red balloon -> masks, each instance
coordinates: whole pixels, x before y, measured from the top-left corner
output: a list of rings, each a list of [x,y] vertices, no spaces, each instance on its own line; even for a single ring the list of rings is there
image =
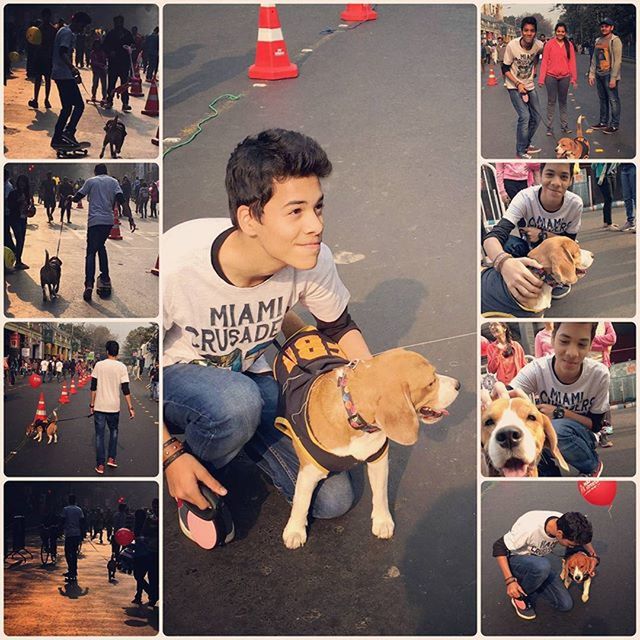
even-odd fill
[[[617,490],[617,481],[586,480],[578,482],[578,487],[580,492],[585,500],[590,503],[597,506],[610,506],[613,502],[615,498]]]
[[[121,528],[115,532],[114,536],[117,543],[122,546],[125,546],[129,544],[133,541],[135,537],[133,533],[130,529],[126,528]]]
[[[40,375],[33,373],[29,378],[29,383],[31,387],[35,389],[36,388],[40,387],[42,383],[42,378]]]

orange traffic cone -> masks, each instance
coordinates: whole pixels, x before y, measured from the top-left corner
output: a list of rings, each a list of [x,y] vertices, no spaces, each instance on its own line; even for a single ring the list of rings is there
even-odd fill
[[[487,82],[487,86],[496,86],[498,83],[492,66],[490,66],[489,70],[489,74]]]
[[[41,420],[46,420],[47,415],[44,397],[44,393],[41,391],[38,403],[36,412],[34,418],[34,422]]]
[[[144,109],[142,110],[142,114],[154,117],[158,117],[159,113],[159,104],[157,86],[155,80],[156,79],[152,79],[148,96]]]
[[[108,239],[117,240],[123,240],[120,230],[120,223],[118,215],[118,209],[116,205],[114,208],[114,222]]]
[[[66,404],[70,402],[69,394],[68,394],[67,390],[66,383],[63,383],[61,394],[58,401],[61,404]]]
[[[156,260],[155,266],[151,269],[151,274],[156,275],[154,276],[159,276],[159,255]]]
[[[77,394],[77,391],[75,383],[74,378],[72,378],[69,391],[70,395],[74,395]]]
[[[340,19],[349,22],[360,22],[372,20],[377,20],[377,13],[373,10],[369,4],[347,4],[345,11],[340,14]]]
[[[258,34],[255,62],[248,70],[248,76],[253,79],[270,80],[293,78],[298,76],[298,67],[290,61],[281,28],[277,11],[274,4],[261,4],[259,9]]]

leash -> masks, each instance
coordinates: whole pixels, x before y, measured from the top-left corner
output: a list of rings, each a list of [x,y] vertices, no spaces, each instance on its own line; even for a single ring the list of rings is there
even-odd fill
[[[62,232],[64,225],[64,217],[62,217],[60,231],[57,245],[55,257],[57,258],[59,254],[59,251],[61,242]],[[63,213],[64,216],[64,210],[62,213]]]
[[[92,104],[103,122],[106,122],[106,119],[100,111],[97,105],[92,100],[88,100],[89,103]],[[80,80],[80,84],[84,91],[87,96],[90,97],[90,96],[89,92],[84,84],[84,83],[81,76],[78,76]]]
[[[100,557],[104,560],[108,562],[112,558],[108,558],[102,555],[101,551],[97,549],[95,545],[93,543],[91,538],[89,537],[87,541],[89,542],[89,543]]]
[[[91,418],[94,414],[90,414],[88,415],[83,415],[75,417],[55,420],[56,424],[59,423],[67,421],[77,420],[83,418],[87,418],[87,419]]]

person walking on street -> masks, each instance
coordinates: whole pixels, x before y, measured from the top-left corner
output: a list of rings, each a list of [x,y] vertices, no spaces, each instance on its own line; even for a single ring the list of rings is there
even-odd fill
[[[619,230],[636,233],[635,213],[636,199],[636,166],[632,163],[622,163],[620,166],[620,171],[624,204],[627,219],[625,223]]]
[[[92,372],[90,413],[94,415],[96,439],[96,464],[95,471],[99,474],[104,474],[106,461],[107,466],[114,468],[118,466],[116,461],[120,405],[119,391],[121,390],[127,404],[130,420],[135,417],[129,386],[129,378],[126,367],[123,363],[118,361],[119,346],[116,341],[110,340],[105,345],[107,358],[97,363]],[[108,450],[108,459],[105,450],[105,427],[109,428],[110,434]]]
[[[575,51],[573,46],[566,37],[566,25],[560,21],[555,27],[554,33],[555,37],[546,44],[543,51],[541,67],[538,82],[539,86],[545,86],[547,93],[547,117],[546,122],[547,136],[553,136],[553,124],[556,101],[559,103],[560,121],[563,135],[567,135],[573,132],[569,129],[567,107],[567,98],[570,84],[577,87],[577,71]]]
[[[82,298],[87,302],[91,301],[95,277],[95,256],[98,255],[100,271],[100,280],[103,285],[110,285],[108,257],[105,245],[114,223],[114,208],[117,202],[122,208],[125,201],[118,181],[114,178],[107,175],[107,164],[97,164],[94,170],[94,177],[88,179],[72,199],[73,202],[80,202],[85,195],[89,199],[88,217],[87,244],[85,262],[85,290]]]
[[[538,56],[544,45],[540,40],[536,39],[537,27],[537,19],[528,15],[521,20],[521,38],[515,38],[508,43],[505,50],[502,71],[511,101],[518,116],[516,135],[516,153],[518,158],[531,159],[532,154],[540,153],[540,148],[533,146],[532,141],[541,119],[539,101],[535,86],[534,79]]]
[[[591,127],[595,129],[599,129],[607,135],[616,133],[619,129],[620,123],[621,105],[618,90],[618,86],[621,75],[622,53],[622,43],[620,38],[614,34],[614,22],[608,18],[603,18],[600,23],[601,37],[596,40],[592,59],[589,71],[589,86],[596,85],[599,101],[599,122]]]
[[[56,184],[52,176],[52,172],[47,172],[46,177],[42,184],[42,191],[43,203],[49,224],[53,222],[53,214],[56,204]]]
[[[40,373],[42,380],[43,384],[47,382],[47,376],[49,363],[46,357],[41,360],[40,365]]]
[[[68,571],[63,575],[71,582],[77,582],[77,571],[78,549],[83,536],[83,523],[84,515],[82,509],[76,505],[76,496],[72,494],[68,496],[68,505],[64,507],[63,513],[64,525],[65,547],[65,558],[67,563]]]
[[[618,231],[620,227],[612,222],[612,211],[613,197],[615,189],[616,178],[618,163],[594,163],[593,167],[596,177],[598,186],[603,198],[603,229],[613,231]]]
[[[70,223],[71,201],[69,196],[73,196],[74,190],[70,180],[66,177],[64,177],[62,182],[59,186],[59,188],[60,225],[64,223],[65,212],[67,216],[67,223]]]
[[[30,267],[22,261],[22,256],[25,244],[27,228],[27,221],[31,211],[35,212],[35,207],[31,193],[29,181],[26,175],[20,175],[16,181],[16,187],[9,194],[7,199],[8,219],[8,226],[14,237],[12,242],[15,247],[15,261],[14,270],[21,270],[27,269]],[[5,240],[6,243],[10,238]]]
[[[51,143],[52,147],[76,146],[78,142],[75,136],[78,124],[84,111],[84,102],[78,86],[80,78],[80,74],[77,68],[72,64],[71,57],[75,44],[75,35],[85,29],[91,22],[91,18],[87,13],[79,11],[72,16],[70,24],[59,29],[54,40],[51,76],[57,86],[62,107],[55,128]]]
[[[41,34],[41,43],[36,48],[35,54],[34,75],[34,98],[28,102],[29,106],[38,110],[38,100],[43,76],[45,87],[45,96],[44,105],[46,109],[50,109],[51,105],[49,100],[51,90],[52,68],[53,48],[57,30],[51,22],[51,10],[47,7],[41,11],[41,23],[38,28]]]
[[[121,94],[124,112],[132,111],[129,102],[129,93],[126,87],[129,80],[132,65],[131,52],[135,45],[131,32],[124,27],[124,16],[116,16],[113,20],[114,28],[108,32],[104,39],[103,46],[108,62],[108,101],[107,108],[112,108],[116,85],[119,79],[121,87],[125,87]]]
[[[152,33],[147,35],[144,42],[144,49],[146,60],[146,81],[150,83],[157,73],[159,64],[159,27],[155,27]]]

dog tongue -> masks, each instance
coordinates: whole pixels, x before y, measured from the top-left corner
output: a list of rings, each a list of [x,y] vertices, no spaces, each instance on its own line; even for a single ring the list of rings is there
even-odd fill
[[[526,472],[526,468],[524,465],[517,468],[505,467],[503,469],[503,473],[504,477],[524,477]]]

